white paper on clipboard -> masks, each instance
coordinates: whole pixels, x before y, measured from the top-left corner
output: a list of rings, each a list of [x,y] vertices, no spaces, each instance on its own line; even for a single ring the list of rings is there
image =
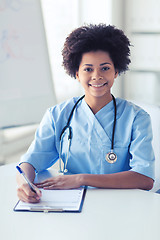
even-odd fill
[[[19,200],[14,209],[16,211],[35,211],[54,212],[62,212],[67,211],[76,212],[80,212],[82,208],[85,192],[86,188],[77,188],[79,189],[59,190],[47,190],[41,189],[42,193],[42,195],[41,199],[39,203],[28,203],[20,201]]]

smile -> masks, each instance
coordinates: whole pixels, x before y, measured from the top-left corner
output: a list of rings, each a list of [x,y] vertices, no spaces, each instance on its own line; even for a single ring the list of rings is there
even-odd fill
[[[90,84],[88,85],[94,87],[98,88],[103,86],[108,85],[108,82],[101,84]]]

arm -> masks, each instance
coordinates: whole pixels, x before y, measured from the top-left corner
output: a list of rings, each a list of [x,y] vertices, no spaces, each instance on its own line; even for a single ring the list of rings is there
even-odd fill
[[[20,166],[23,171],[28,179],[32,182],[34,181],[35,177],[35,170],[31,164],[27,163],[22,163],[21,166]],[[17,171],[17,181],[18,185],[21,185],[24,181],[23,179]]]
[[[20,200],[27,202],[38,202],[41,196],[41,192],[38,188],[34,186],[34,188],[36,191],[36,193],[33,192],[28,185],[24,180],[20,174],[18,172],[16,177],[18,186],[17,191],[17,195]],[[25,174],[28,179],[32,182],[34,181],[35,175],[35,170],[31,164],[27,163],[22,163],[21,166],[21,168]]]
[[[127,189],[141,189],[148,190],[152,189],[154,180],[144,175],[140,174],[136,172],[130,171],[126,171],[124,172],[123,172],[111,174],[105,175],[107,174],[99,175],[90,175],[86,174],[83,176],[82,177],[83,180],[82,180],[85,184],[83,185],[87,185],[95,187],[106,188],[115,188],[120,189],[118,188]]]
[[[57,159],[58,158],[58,154],[56,150],[55,143],[54,125],[52,122],[51,113],[50,115],[50,110],[47,110],[36,132],[34,141],[31,144],[26,154],[24,154],[21,158],[21,162],[22,162],[21,166],[20,166],[28,179],[32,182],[34,181],[35,175],[35,169],[39,172],[46,169],[52,165]],[[17,194],[20,200],[27,202],[38,202],[41,196],[41,193],[38,188],[36,188],[37,194],[33,193],[20,175],[21,174],[17,173],[17,181],[18,185]],[[34,187],[35,189],[35,184]]]
[[[153,186],[153,179],[150,178],[141,174],[131,171],[125,171],[127,172],[123,172],[111,174],[101,174],[103,175],[95,174],[84,174],[68,175],[60,176],[52,178],[46,180],[41,183],[37,184],[37,187],[39,187],[47,189],[64,189],[77,188],[84,185],[89,186],[103,188],[124,189],[139,189],[150,190]]]

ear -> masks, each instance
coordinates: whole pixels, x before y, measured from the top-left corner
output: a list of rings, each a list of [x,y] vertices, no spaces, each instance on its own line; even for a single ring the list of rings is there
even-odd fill
[[[115,77],[113,78],[117,78],[118,74],[118,70],[115,70]]]
[[[76,75],[76,79],[80,82],[79,74],[77,70]]]

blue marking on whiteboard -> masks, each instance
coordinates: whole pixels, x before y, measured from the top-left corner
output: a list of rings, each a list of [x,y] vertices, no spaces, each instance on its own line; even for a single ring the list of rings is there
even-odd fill
[[[3,62],[9,59],[10,58],[18,58],[20,57],[19,50],[18,41],[19,37],[16,32],[16,31],[9,32],[8,30],[3,30],[0,37],[0,49],[1,47],[0,56],[0,62]]]
[[[6,29],[2,31],[0,37],[0,63],[2,63],[10,59],[14,59],[33,60],[33,58],[31,57],[25,57],[23,53],[23,48],[21,41],[20,34],[18,34],[16,30],[12,29],[13,30],[6,30]]]

